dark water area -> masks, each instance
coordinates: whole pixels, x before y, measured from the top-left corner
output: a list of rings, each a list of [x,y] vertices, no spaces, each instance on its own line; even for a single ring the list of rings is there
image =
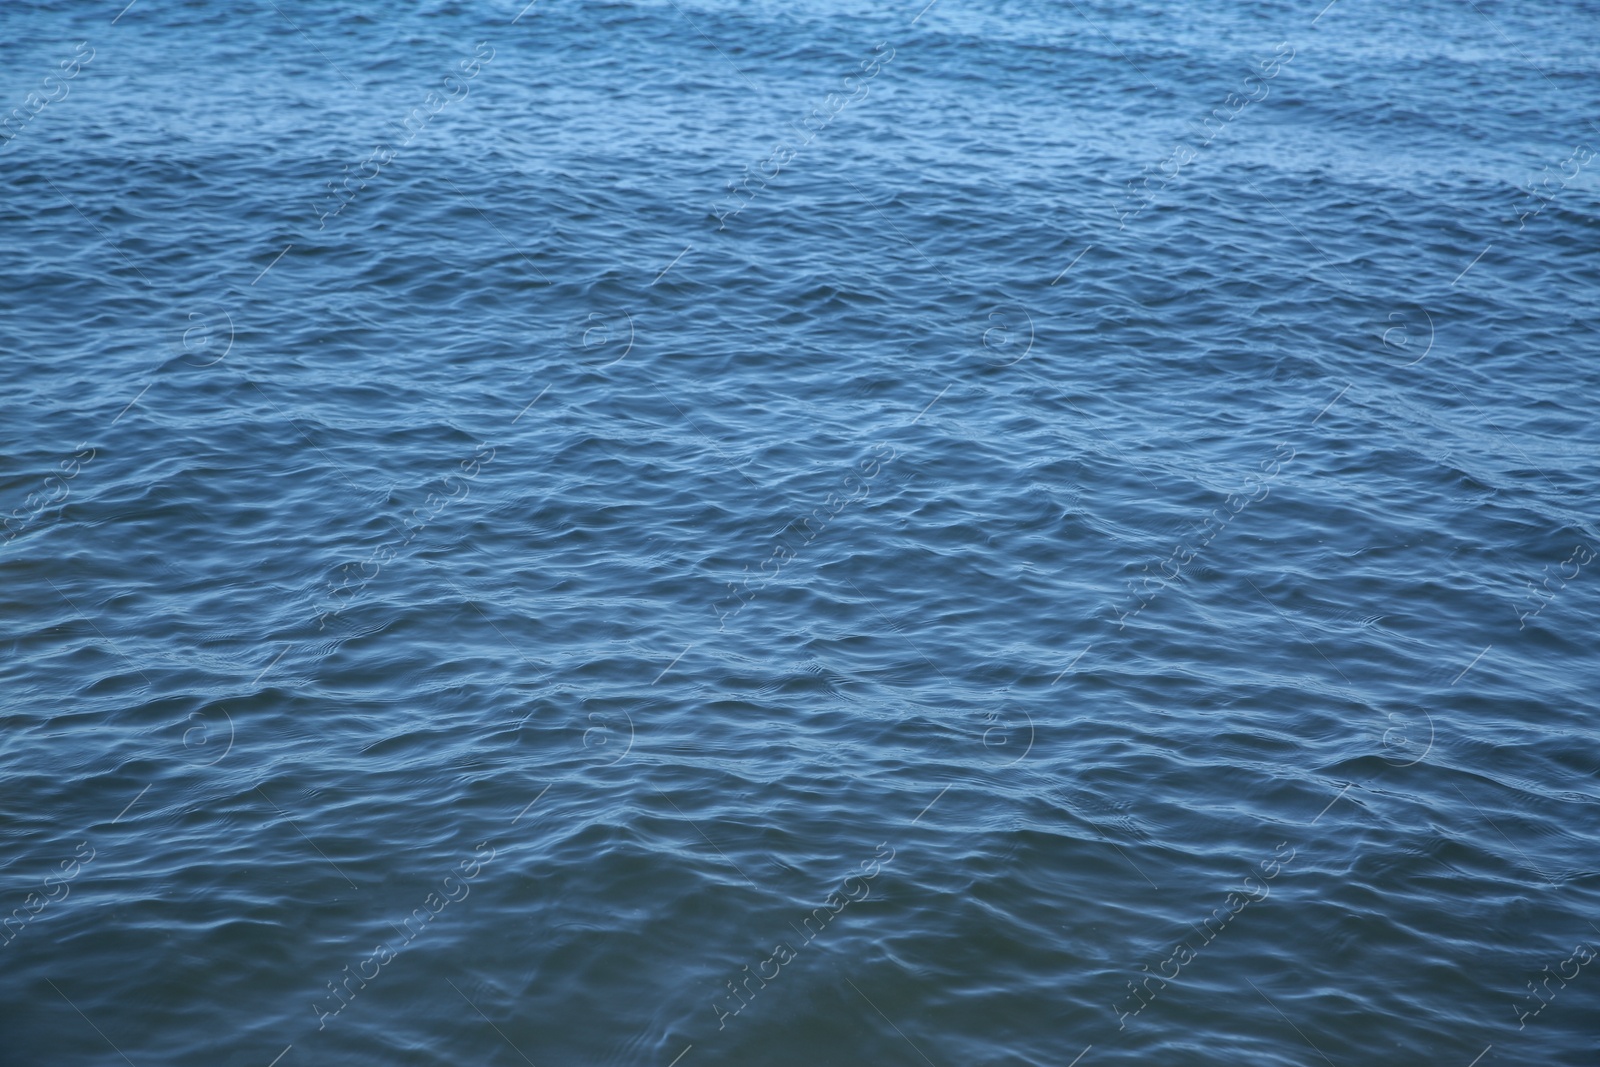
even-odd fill
[[[0,19],[0,805],[0,1064],[261,1067],[342,1064],[818,1065],[1594,1064],[1600,1057],[1599,783],[1600,397],[1600,4],[1482,0],[1136,3],[1084,0],[492,2],[8,2]]]

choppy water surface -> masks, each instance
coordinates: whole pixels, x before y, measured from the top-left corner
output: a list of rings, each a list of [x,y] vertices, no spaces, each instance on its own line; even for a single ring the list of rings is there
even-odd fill
[[[710,1064],[1585,1064],[1600,1052],[1597,737],[1600,431],[1596,431],[1600,7],[1578,2],[1141,3],[948,0],[899,6],[670,0],[394,4],[119,1],[0,8],[0,342],[7,372],[1,400],[0,1060],[17,1065]]]

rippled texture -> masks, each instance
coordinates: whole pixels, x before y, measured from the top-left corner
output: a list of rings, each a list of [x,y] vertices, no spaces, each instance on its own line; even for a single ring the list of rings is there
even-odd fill
[[[951,0],[869,9],[830,1],[138,3],[7,3],[0,11],[0,272],[3,716],[0,732],[0,1061],[24,1065],[579,1064],[1591,1064],[1600,1050],[1596,747],[1600,436],[1595,419],[1600,6],[1574,2],[1135,3]]]

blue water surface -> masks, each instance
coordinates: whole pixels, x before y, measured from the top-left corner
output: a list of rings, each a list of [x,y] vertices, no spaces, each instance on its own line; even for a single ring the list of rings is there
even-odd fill
[[[1599,664],[1600,5],[1582,0],[1312,1],[915,0],[905,5],[710,0],[6,2],[0,11],[0,640],[0,1063],[23,1065],[1050,1065],[1593,1064],[1600,1055]]]

